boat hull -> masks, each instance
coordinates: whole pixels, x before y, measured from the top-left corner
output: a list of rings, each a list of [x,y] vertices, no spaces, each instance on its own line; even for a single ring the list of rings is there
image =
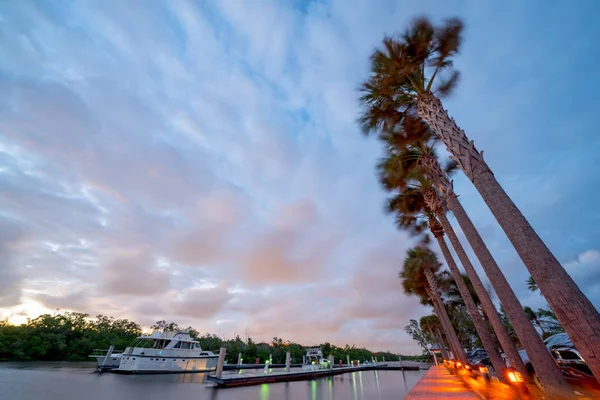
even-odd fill
[[[108,370],[118,368],[122,357],[121,354],[113,354],[106,359],[106,356],[93,355],[89,357],[95,358],[97,362],[97,369],[104,370]]]
[[[209,372],[215,370],[217,364],[218,356],[210,356],[197,358],[167,357],[148,357],[136,355],[124,355],[118,368],[112,370],[111,372],[127,374],[159,374],[182,373],[196,373]]]

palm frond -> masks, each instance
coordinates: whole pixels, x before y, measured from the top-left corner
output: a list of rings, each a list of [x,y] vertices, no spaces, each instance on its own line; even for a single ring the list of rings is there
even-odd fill
[[[439,97],[445,97],[449,95],[458,83],[460,76],[459,71],[454,70],[450,77],[440,82],[435,92]]]

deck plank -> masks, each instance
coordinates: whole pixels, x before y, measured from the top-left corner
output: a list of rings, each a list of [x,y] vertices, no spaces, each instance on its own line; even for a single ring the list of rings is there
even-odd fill
[[[442,366],[433,366],[427,371],[421,379],[408,394],[405,400],[422,400],[445,399],[467,400],[476,399],[480,399],[480,397],[466,388],[458,377],[450,373],[446,367]]]

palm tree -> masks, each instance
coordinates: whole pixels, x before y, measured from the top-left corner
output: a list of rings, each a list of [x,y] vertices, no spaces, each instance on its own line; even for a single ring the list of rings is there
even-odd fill
[[[417,218],[426,219],[431,232],[436,239],[456,285],[464,302],[465,306],[477,333],[490,359],[495,370],[499,372],[504,370],[505,364],[495,346],[495,342],[464,281],[444,238],[444,229],[435,217],[444,212],[440,207],[440,203],[428,205],[426,198],[438,195],[429,193],[433,190],[428,180],[424,179],[422,181],[407,187],[399,194],[389,200],[388,211],[395,212],[399,221],[416,219],[411,225],[400,226],[413,230],[415,226],[420,227]],[[387,179],[388,175],[384,170],[381,174],[380,178],[386,188],[392,183],[392,179]],[[389,166],[391,160],[382,164]]]
[[[380,179],[385,189],[390,190],[394,187],[404,188],[411,182],[422,181],[434,176],[433,182],[448,182],[448,173],[452,172],[452,165],[442,169],[438,163],[427,133],[428,129],[410,118],[406,118],[405,130],[397,130],[393,132],[385,132],[382,138],[386,141],[388,152],[393,154],[379,165]],[[496,308],[445,214],[443,199],[439,193],[431,188],[428,190],[431,206],[438,210],[436,215],[456,252],[475,289],[490,323],[511,365],[528,377],[525,366],[513,343],[508,330],[502,321]],[[510,310],[513,317],[518,318],[525,324],[521,330],[521,335],[528,335],[532,338],[528,341],[537,345],[536,349],[546,348],[524,313],[519,302],[499,268],[493,259],[483,266],[491,282],[499,295],[501,302],[516,303]],[[417,219],[414,213],[403,212],[401,222],[405,222],[405,226]],[[412,146],[406,146],[405,139],[411,136],[422,136],[422,140],[414,141]],[[469,220],[466,216],[467,221],[459,220],[461,227],[467,226]],[[546,359],[543,363],[551,362],[550,367],[556,368],[554,362],[550,359]],[[539,360],[534,366],[543,372]],[[414,201],[409,203],[416,210],[418,202]],[[450,203],[457,209],[458,200],[455,195],[456,202]],[[482,261],[481,255],[476,250],[476,254]],[[485,246],[481,239],[479,246]],[[413,132],[425,131],[418,135]],[[468,237],[470,242],[475,239]],[[433,170],[430,165],[436,166]],[[491,256],[489,251],[485,254]]]
[[[436,275],[439,271],[441,266],[435,254],[429,249],[423,246],[419,246],[408,250],[400,276],[405,293],[419,296],[424,304],[432,304],[441,322],[449,342],[450,347],[459,361],[466,362],[467,360],[465,352],[460,343],[443,304],[437,285]]]
[[[446,345],[441,334],[441,324],[439,318],[435,315],[428,315],[430,316],[425,316],[420,319],[419,324],[422,330],[427,332],[431,335],[433,339],[438,345],[442,354],[442,358],[448,360],[449,358],[448,354],[446,350]]]
[[[414,21],[410,28],[398,40],[387,36],[383,41],[384,48],[376,50],[371,57],[372,76],[362,84],[364,112],[360,120],[365,132],[376,131],[397,123],[399,114],[393,113],[399,110],[400,114],[415,113],[426,121],[479,192],[530,272],[572,340],[586,360],[595,377],[600,381],[600,314],[547,247],[498,182],[483,157],[443,107],[440,98],[450,93],[458,81],[458,71],[452,69],[452,58],[459,50],[463,25],[459,19],[451,19],[441,26],[435,28],[427,19],[421,18]],[[545,380],[545,386],[567,389],[565,381],[555,374],[558,381]],[[438,83],[436,79],[445,73],[448,77]],[[442,192],[448,199],[452,193]]]
[[[531,275],[527,280],[528,289],[533,292],[535,292],[539,290],[539,288],[535,280]]]
[[[546,338],[546,333],[535,311],[534,311],[529,307],[525,306],[527,307],[524,307],[524,311],[532,323],[540,328],[542,335],[542,337]]]

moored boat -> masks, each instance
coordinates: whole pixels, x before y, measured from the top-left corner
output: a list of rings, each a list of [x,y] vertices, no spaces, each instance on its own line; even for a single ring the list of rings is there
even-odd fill
[[[122,373],[174,373],[207,372],[215,369],[218,357],[213,352],[203,350],[198,342],[192,339],[188,332],[155,332],[150,335],[138,337],[123,351],[118,367],[111,372]]]
[[[331,367],[328,360],[323,358],[323,354],[321,348],[308,348],[305,358],[306,363],[302,367],[303,370],[308,370],[327,369]]]

